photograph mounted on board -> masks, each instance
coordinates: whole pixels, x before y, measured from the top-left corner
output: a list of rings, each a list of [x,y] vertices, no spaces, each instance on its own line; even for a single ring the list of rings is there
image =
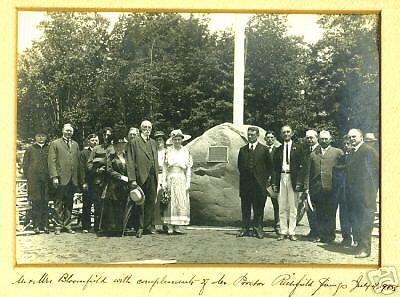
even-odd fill
[[[86,12],[48,12],[19,10],[18,17],[16,213],[16,264],[324,264],[378,264],[380,256],[379,170],[380,118],[379,78],[380,42],[379,14],[326,14]]]

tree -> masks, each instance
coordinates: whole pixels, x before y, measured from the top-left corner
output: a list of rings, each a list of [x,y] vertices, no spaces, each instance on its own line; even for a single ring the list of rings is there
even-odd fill
[[[75,13],[49,13],[47,19],[40,23],[40,27],[43,32],[43,36],[41,40],[34,42],[32,48],[25,51],[19,58],[18,120],[19,128],[22,138],[33,134],[32,126],[46,124],[49,128],[51,134],[59,133],[63,124],[69,121],[75,125],[78,139],[83,137],[88,124],[91,116],[90,110],[96,101],[96,94],[99,82],[99,78],[106,56],[106,44],[108,36],[107,29],[109,24],[106,19],[97,14]]]
[[[271,15],[257,15],[251,19],[246,30],[247,42],[245,85],[245,122],[278,131],[283,124],[289,124],[296,130],[303,130],[312,123],[315,117],[313,107],[304,95],[305,84],[307,80],[305,71],[309,55],[309,48],[297,37],[289,36],[287,32],[287,17],[283,15],[269,14]]]
[[[367,132],[379,132],[379,57],[378,34],[378,19],[376,15],[325,15],[320,18],[319,23],[325,31],[323,37],[313,48],[311,58],[313,62],[308,69],[309,82],[307,95],[311,101],[319,105],[325,118],[331,120],[337,128],[340,135],[352,128],[359,128]]]

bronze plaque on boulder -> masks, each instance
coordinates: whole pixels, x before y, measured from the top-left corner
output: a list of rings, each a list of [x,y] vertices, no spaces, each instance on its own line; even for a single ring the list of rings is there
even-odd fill
[[[228,161],[228,147],[226,146],[210,146],[208,152],[208,162],[219,163],[227,163]]]

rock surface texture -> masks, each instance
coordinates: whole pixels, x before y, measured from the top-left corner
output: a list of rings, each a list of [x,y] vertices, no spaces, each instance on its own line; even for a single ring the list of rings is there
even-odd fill
[[[246,138],[248,125],[234,125],[230,123],[223,123],[208,130],[202,135],[187,144],[193,158],[192,178],[190,191],[191,209],[191,224],[198,225],[239,225],[241,221],[241,209],[239,193],[239,172],[237,166],[237,160],[239,149],[247,143]],[[228,162],[209,162],[208,150],[210,146],[227,146]],[[273,216],[273,212],[271,203],[268,199],[265,209],[265,220],[272,220]],[[260,134],[259,141],[264,144],[265,129],[260,128]]]

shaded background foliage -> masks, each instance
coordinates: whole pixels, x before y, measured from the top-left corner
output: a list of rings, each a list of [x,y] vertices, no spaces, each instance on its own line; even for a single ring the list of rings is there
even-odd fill
[[[174,128],[181,128],[195,137],[217,124],[232,121],[234,35],[230,30],[213,32],[208,29],[209,19],[205,16],[184,18],[181,14],[139,13],[122,15],[110,32],[108,20],[97,13],[50,13],[40,25],[44,35],[19,56],[18,73],[18,139],[23,140],[32,137],[37,127],[46,126],[50,135],[59,135],[63,124],[69,121],[76,126],[75,137],[81,144],[88,133],[100,132],[102,127],[111,126],[120,134],[126,134],[129,127],[138,126],[144,118],[154,122],[154,129],[167,132]],[[291,124],[301,137],[306,128],[329,129],[336,136],[342,136],[350,127],[357,127],[367,132],[379,132],[379,50],[377,17],[373,15],[320,15],[319,24],[325,30],[322,38],[315,44],[307,44],[300,37],[288,35],[286,15],[260,15],[253,16],[246,29],[245,122],[277,131],[285,123]]]

